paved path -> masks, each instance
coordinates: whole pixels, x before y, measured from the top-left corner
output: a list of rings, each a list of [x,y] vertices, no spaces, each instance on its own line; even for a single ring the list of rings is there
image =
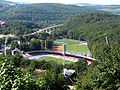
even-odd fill
[[[0,38],[7,37],[11,37],[15,38],[18,37],[12,34],[5,35],[1,34],[0,33]]]

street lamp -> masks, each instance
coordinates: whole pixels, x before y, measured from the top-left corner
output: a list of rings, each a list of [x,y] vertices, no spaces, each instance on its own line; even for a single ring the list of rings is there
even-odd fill
[[[104,38],[106,38],[106,42],[108,47],[109,47],[109,41],[107,36]]]
[[[52,34],[53,43],[52,46],[54,52],[54,31],[53,29]]]

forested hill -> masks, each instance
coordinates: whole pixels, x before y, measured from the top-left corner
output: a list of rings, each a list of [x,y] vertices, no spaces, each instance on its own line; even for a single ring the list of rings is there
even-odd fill
[[[10,20],[15,20],[28,21],[37,23],[48,24],[55,24],[62,23],[68,18],[74,17],[78,15],[90,12],[94,12],[98,10],[92,9],[90,9],[86,7],[81,7],[69,5],[48,3],[41,3],[39,4],[22,4],[6,5],[1,5],[0,10],[0,19],[3,20],[7,21]]]
[[[7,25],[1,26],[0,27],[0,34],[8,34],[21,35],[31,33],[43,27],[41,26],[43,25],[39,25],[27,22],[11,21],[9,21],[5,24]]]
[[[105,45],[102,43],[105,43],[105,37],[107,36],[110,42],[120,42],[120,16],[116,15],[100,13],[91,13],[89,14],[82,15],[75,17],[77,18],[69,19],[67,20],[64,26],[57,31],[57,35],[60,36],[64,36],[71,39],[84,40],[88,42],[89,47],[91,50],[94,56],[97,50],[101,45]]]

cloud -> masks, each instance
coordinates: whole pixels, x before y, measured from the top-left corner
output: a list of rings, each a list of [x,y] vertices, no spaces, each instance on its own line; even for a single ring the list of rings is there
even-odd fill
[[[38,3],[60,3],[71,4],[80,3],[84,3],[97,4],[120,4],[120,0],[108,0],[110,1],[106,0],[9,0],[7,1],[21,2],[25,2]]]

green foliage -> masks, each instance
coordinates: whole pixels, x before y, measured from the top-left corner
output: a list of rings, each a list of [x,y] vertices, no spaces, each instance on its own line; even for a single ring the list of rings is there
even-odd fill
[[[94,82],[96,82],[96,86],[99,88],[105,89],[108,90],[112,89],[114,90],[119,88],[120,86],[120,79],[119,81],[120,75],[120,71],[119,67],[120,69],[120,63],[119,65],[120,59],[120,50],[119,46],[120,47],[119,43],[113,42],[115,43],[110,44],[110,47],[103,47],[99,50],[103,50],[104,51],[99,51],[99,60],[101,60],[101,62],[97,67],[97,68],[100,73],[95,77],[97,77]]]
[[[24,60],[22,56],[18,54],[15,54],[15,56],[9,57],[9,61],[10,59],[14,64],[16,67],[20,67],[22,65],[19,63],[22,63],[20,62]]]
[[[96,11],[97,10],[86,8],[88,7],[80,7],[69,5],[59,4],[41,3],[39,4],[23,4],[15,5],[11,6],[9,5],[5,7],[1,8],[0,12],[1,19],[6,21],[11,20],[17,20],[37,23],[46,24],[57,24],[62,23],[68,18],[69,18],[79,15],[83,13],[92,12]]]
[[[30,73],[29,75],[27,70],[27,74],[26,74],[22,72],[24,70],[21,70],[14,66],[14,65],[11,60],[9,62],[7,59],[3,59],[0,64],[1,69],[0,70],[0,89],[11,90],[57,90],[55,89],[60,90],[67,90],[68,86],[67,88],[66,80],[62,74],[62,70],[63,70],[61,65],[56,64],[58,63],[49,62],[51,63],[46,62],[42,62],[30,61],[32,62],[28,65],[32,66],[29,68],[33,67],[43,69],[47,69],[47,72],[43,74],[42,73],[40,74],[35,73],[31,74]],[[47,66],[51,65],[50,66],[50,67]]]
[[[22,51],[27,51],[36,50],[40,50],[51,49],[52,47],[53,42],[51,38],[51,34],[45,33],[41,33],[37,34],[33,36],[32,35],[30,36],[25,37],[19,36],[16,38],[8,38],[8,41],[7,46],[9,43],[9,45],[11,48],[11,50],[15,50],[13,49],[17,48]],[[0,45],[4,44],[5,39],[3,38],[1,39],[0,40]]]
[[[4,26],[0,28],[0,34],[11,34],[18,35],[22,35],[34,32],[34,30],[32,29],[38,28],[42,28],[36,24],[35,24],[28,22],[12,21],[8,21],[6,24],[5,26],[4,24]]]
[[[100,60],[100,63],[96,65],[94,62],[94,64],[89,66],[87,71],[84,72],[83,76],[81,76],[78,80],[76,87],[78,89],[84,89],[82,90],[86,89],[90,90],[93,89],[97,90],[101,89],[100,90],[106,89],[104,90],[115,90],[119,88],[120,86],[120,79],[119,81],[120,75],[120,63],[119,65],[120,59],[120,48],[119,48],[120,46],[118,42],[113,42],[115,43],[110,43],[110,47],[107,47],[105,44],[104,47],[100,47],[99,49],[100,50],[96,52],[99,53],[98,60]]]
[[[95,63],[91,64],[91,65],[87,67],[88,68],[83,71],[84,72],[78,73],[78,76],[77,81],[75,86],[76,90],[100,90],[95,88],[97,87],[95,87],[93,81],[94,79],[92,78],[96,77],[94,76],[98,74],[98,72],[95,67],[96,64]]]
[[[14,66],[19,68],[19,67],[23,68],[27,68],[29,66],[30,62],[30,60],[24,59],[20,54],[16,54],[13,56],[9,55],[7,56],[7,60],[8,62],[13,61],[11,62],[15,65]],[[5,60],[2,58],[6,57],[4,55],[0,55],[0,60],[1,62]]]
[[[104,41],[105,43],[105,39],[106,35],[108,37],[110,41],[115,41],[120,42],[120,16],[116,15],[101,13],[88,13],[90,14],[80,15],[75,18],[71,19],[69,19],[67,20],[64,26],[60,28],[60,29],[56,31],[57,36],[61,36],[62,34],[63,38],[65,36],[69,38],[69,39],[84,40],[88,42],[89,49],[90,49],[93,55],[93,56],[97,57],[97,55],[95,55],[95,52],[96,48],[101,47],[99,46],[103,44]]]
[[[105,6],[101,5],[91,6],[81,6],[83,7],[70,5],[56,4],[41,3],[39,4],[25,4],[21,5],[21,4],[12,5],[6,4],[9,2],[5,3],[4,4],[2,0],[0,3],[0,15],[2,20],[7,20],[5,21],[12,20],[28,21],[32,22],[46,24],[53,24],[62,23],[68,18],[74,17],[78,15],[90,12],[103,12],[103,11],[107,12],[111,12],[117,14],[119,14],[120,13],[119,9],[119,5],[109,5]]]
[[[78,62],[70,64],[65,65],[65,68],[70,69],[71,69],[75,70],[77,75],[75,76],[79,77],[78,73],[79,75],[79,73],[83,74],[81,73],[87,69],[87,64],[84,59],[83,61],[79,60]]]
[[[119,81],[120,75],[120,53],[120,31],[119,27],[120,21],[120,17],[116,15],[100,13],[89,13],[91,14],[81,15],[79,16],[70,20],[69,18],[68,20],[64,26],[60,28],[58,32],[57,30],[58,37],[60,35],[65,36],[71,39],[81,40],[86,40],[88,43],[89,49],[90,49],[92,53],[94,58],[95,58],[98,60],[99,64],[94,64],[89,66],[87,70],[82,71],[82,73],[78,73],[77,78],[76,89],[81,90],[115,90],[119,88],[120,86],[120,79]],[[109,42],[109,47],[107,46],[105,38],[107,35]]]
[[[107,12],[111,13],[118,14],[120,13],[119,5],[109,5],[106,7],[101,7],[97,8],[98,10]]]
[[[33,79],[31,78],[29,74],[28,74],[24,76],[22,76],[22,72],[15,67],[12,62],[8,62],[6,58],[5,60],[3,60],[0,64],[1,67],[0,72],[0,87],[1,89],[10,90],[15,90],[13,89],[18,90],[23,89],[21,90],[26,89],[27,89],[31,90],[39,88],[38,87],[37,83],[36,85]]]
[[[19,47],[18,42],[16,41],[11,41],[11,45],[12,47],[11,48],[12,50]]]
[[[0,38],[0,48],[1,50],[1,46],[4,42],[4,39],[2,38]]]
[[[44,87],[44,89],[43,90],[47,89],[50,90],[67,90],[68,88],[66,82],[65,84],[65,79],[63,75],[61,74],[59,74],[55,73],[55,70],[52,71],[47,73],[47,75],[45,77],[45,85],[48,87]]]
[[[29,42],[29,46],[30,50],[40,50],[41,48],[41,42],[39,40],[33,39]]]

